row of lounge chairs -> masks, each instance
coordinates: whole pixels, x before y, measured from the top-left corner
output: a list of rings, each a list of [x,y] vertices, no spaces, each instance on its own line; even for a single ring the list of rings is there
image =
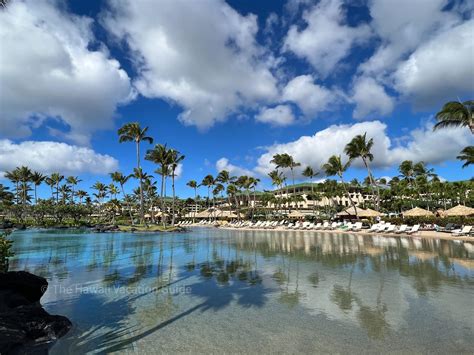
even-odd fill
[[[350,222],[321,222],[317,223],[307,222],[297,222],[293,223],[285,220],[279,221],[259,221],[255,222],[247,221],[237,221],[226,224],[230,227],[237,228],[266,229],[276,229],[274,228],[292,230],[331,230],[354,231],[360,231],[364,228],[362,222],[358,222],[354,223]],[[405,224],[398,226],[390,223],[380,222],[372,225],[370,228],[365,230],[370,233],[383,233],[406,234],[415,234],[420,231],[421,225],[417,224],[411,227]],[[452,230],[450,235],[457,236],[466,236],[472,234],[473,230],[473,226],[465,226],[461,229]],[[214,221],[201,220],[197,225],[215,225],[218,223]],[[180,226],[192,225],[193,221],[181,221],[176,224]]]

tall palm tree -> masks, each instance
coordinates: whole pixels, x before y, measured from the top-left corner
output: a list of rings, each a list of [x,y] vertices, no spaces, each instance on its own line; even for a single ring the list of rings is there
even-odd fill
[[[193,223],[194,223],[196,211],[197,201],[197,189],[198,185],[196,181],[194,180],[189,180],[186,185],[194,190],[194,201],[195,207],[193,210]]]
[[[98,191],[94,195],[98,201],[99,207],[99,214],[101,214],[101,208],[103,200],[107,195],[107,186],[104,184],[100,182],[96,182],[91,188]]]
[[[166,223],[165,214],[165,206],[164,197],[166,193],[166,179],[170,173],[170,151],[166,145],[158,144],[152,149],[148,149],[146,154],[145,159],[159,165],[159,167],[156,171],[161,177],[161,190],[160,194],[161,202],[161,210],[162,214],[161,216],[163,227]]]
[[[286,178],[284,177],[283,173],[278,171],[279,170],[274,170],[267,174],[268,175],[272,181],[272,185],[276,187],[276,188],[280,190],[280,197],[277,201],[278,208],[281,209],[281,204],[283,197],[283,185],[285,181]]]
[[[468,146],[461,151],[459,156],[457,156],[457,159],[465,161],[465,162],[462,167],[464,168],[470,165],[474,164],[474,146]]]
[[[220,171],[216,178],[216,181],[220,182],[226,186],[230,186],[228,185],[235,181],[236,177],[234,177],[230,176],[230,174],[227,170],[223,170],[221,171]],[[230,197],[227,193],[227,197],[230,208],[230,210],[232,206]]]
[[[205,176],[202,181],[201,184],[202,186],[206,186],[208,190],[208,209],[210,206],[210,190],[215,184],[215,180],[213,176],[209,174],[210,175]]]
[[[34,186],[34,190],[35,204],[37,204],[37,187],[39,186],[45,181],[46,177],[46,176],[40,173],[41,172],[34,171],[31,176],[31,180]]]
[[[456,127],[468,127],[474,135],[474,100],[469,100],[464,102],[451,101],[445,104],[440,111],[436,114],[436,118],[438,121],[434,127],[434,131],[441,128]]]
[[[78,183],[82,181],[78,178],[80,177],[70,176],[66,178],[66,182],[71,186],[71,202],[74,203],[75,189],[75,187]]]
[[[137,169],[141,169],[140,160],[140,144],[142,141],[149,142],[149,144],[153,144],[153,138],[147,135],[148,127],[141,128],[138,122],[125,123],[118,131],[119,139],[119,143],[126,142],[135,142],[136,146]],[[140,177],[140,223],[144,223],[143,192],[143,182]]]
[[[343,177],[344,172],[347,170],[350,165],[351,161],[352,160],[348,160],[344,165],[342,162],[341,156],[334,155],[329,158],[327,163],[323,165],[323,169],[328,176],[333,176],[337,175],[340,179],[342,185],[351,204],[355,212],[356,218],[358,218],[358,215],[356,206],[350,195],[350,194],[345,184]]]
[[[302,165],[300,164],[302,163],[295,162],[293,157],[290,155],[286,153],[281,153],[283,154],[275,154],[270,162],[276,165],[276,168],[289,168],[291,173],[292,179],[293,190],[293,194],[296,195],[296,188],[295,183],[294,168]],[[287,192],[287,196],[289,194],[288,190]]]
[[[19,180],[21,184],[21,196],[22,204],[25,205],[29,199],[28,192],[30,189],[29,185],[31,181],[32,172],[29,168],[25,166],[20,166],[22,167],[17,168],[18,172]]]
[[[55,187],[56,191],[55,190],[56,196],[56,203],[60,202],[59,201],[59,185],[64,178],[64,176],[59,173],[56,172],[51,174],[50,177],[52,185],[53,186]]]
[[[120,186],[124,200],[125,203],[126,195],[124,187],[124,186],[132,176],[133,175],[124,176],[121,172],[117,171],[110,174],[112,181],[118,183]],[[134,226],[134,220],[133,218],[130,204],[126,204],[128,205],[128,210],[132,226],[133,224]]]
[[[346,146],[344,152],[348,155],[350,159],[354,159],[361,158],[367,170],[369,179],[371,184],[376,190],[377,195],[376,206],[377,212],[380,208],[380,192],[378,187],[373,176],[370,168],[369,163],[373,161],[374,157],[371,152],[374,142],[372,137],[368,141],[365,133],[362,135],[356,135]]]
[[[82,204],[83,199],[87,197],[88,195],[89,194],[85,191],[83,190],[79,190],[76,193],[76,195],[79,199],[79,203]]]
[[[315,172],[312,167],[308,166],[304,169],[302,175],[309,178],[311,183],[311,190],[312,198],[314,198],[314,189],[313,178],[318,175],[319,175],[319,172]],[[315,205],[313,201],[313,215],[315,211]]]
[[[176,170],[179,164],[184,160],[185,156],[183,155],[178,151],[174,149],[170,149],[169,154],[169,163],[171,172],[172,184],[172,221],[171,223],[173,227],[175,223],[175,207],[176,199],[175,188],[175,184]]]
[[[4,176],[9,180],[10,180],[13,185],[15,185],[15,201],[18,205],[20,198],[20,192],[19,188],[20,178],[18,169],[15,169],[11,171],[7,171]]]

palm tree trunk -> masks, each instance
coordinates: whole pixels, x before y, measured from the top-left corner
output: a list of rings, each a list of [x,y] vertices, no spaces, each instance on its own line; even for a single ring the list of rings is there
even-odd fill
[[[37,186],[35,183],[34,187],[35,199],[35,206],[37,203]]]
[[[128,210],[132,226],[133,224],[134,226],[134,222],[131,209],[131,206],[127,203]],[[126,195],[124,189],[124,185],[122,184],[120,184],[124,200],[125,203]],[[82,197],[81,199],[81,205],[82,203]]]
[[[193,225],[195,222],[196,211],[197,205],[197,190],[198,189],[194,188],[195,196],[194,206],[193,217]]]
[[[356,219],[359,219],[356,205],[355,204],[352,199],[343,179],[342,174],[339,175],[339,176],[341,180],[342,185],[346,193],[347,197],[348,197],[352,207],[354,208]]]
[[[164,184],[165,180],[165,176],[163,172],[162,174],[161,189],[161,219],[163,227],[167,226],[165,225],[164,210],[165,207],[164,202],[164,190],[165,186]]]
[[[136,143],[136,149],[137,167],[138,171],[140,174],[139,178],[140,198],[140,224],[144,224],[144,218],[143,199],[143,190],[142,175],[140,169],[140,145],[138,141]]]
[[[172,204],[172,220],[171,225],[174,226],[175,222],[175,172],[173,168],[172,177],[172,193],[173,197]]]
[[[363,161],[366,168],[368,172],[369,180],[376,190],[377,195],[376,206],[376,210],[379,211],[380,209],[380,190],[378,186],[376,184],[372,174],[368,163],[365,158],[362,158]]]

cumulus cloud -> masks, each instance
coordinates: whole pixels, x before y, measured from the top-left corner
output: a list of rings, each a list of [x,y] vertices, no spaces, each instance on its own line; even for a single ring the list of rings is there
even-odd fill
[[[351,98],[356,105],[356,107],[353,113],[353,117],[359,119],[363,118],[367,116],[380,115],[384,116],[392,112],[394,105],[394,100],[386,92],[383,86],[370,77],[361,77],[356,80],[353,89],[353,94]]]
[[[284,41],[284,50],[293,52],[298,56],[307,60],[321,75],[326,76],[333,70],[339,62],[347,56],[352,48],[356,45],[364,42],[370,37],[371,33],[369,26],[365,25],[354,27],[348,26],[345,22],[345,15],[342,9],[342,0],[323,0],[315,6],[304,12],[303,17],[306,24],[305,28],[300,30],[295,24],[291,26]]]
[[[253,176],[256,174],[252,171],[244,168],[231,164],[227,158],[223,157],[216,162],[216,170],[218,171],[227,170],[230,174],[232,176],[240,176],[245,175],[249,176]]]
[[[416,105],[424,107],[448,100],[452,100],[465,94],[472,94],[474,90],[474,63],[473,59],[474,51],[474,20],[470,20],[443,33],[421,46],[404,62],[400,64],[394,75],[397,89],[404,95],[413,99]]]
[[[116,60],[111,59],[104,45],[96,42],[91,29],[93,22],[90,18],[73,15],[59,9],[54,1],[19,1],[12,1],[6,9],[0,12],[0,40],[2,49],[0,53],[0,80],[3,88],[0,97],[0,135],[6,137],[24,137],[31,134],[32,129],[41,125],[47,117],[59,121],[67,127],[66,137],[82,144],[87,144],[91,132],[98,129],[110,128],[113,124],[113,115],[118,104],[126,102],[132,97],[132,92],[129,77]]]
[[[208,128],[216,122],[225,120],[229,114],[237,112],[242,105],[250,106],[276,98],[278,94],[276,80],[270,71],[272,59],[257,42],[255,38],[258,31],[257,17],[253,14],[241,15],[222,0],[196,1],[179,0],[175,1],[159,1],[131,0],[115,1],[111,0],[109,9],[103,16],[103,23],[110,33],[127,44],[131,51],[132,58],[138,73],[135,84],[140,93],[146,97],[166,99],[176,103],[185,110],[178,117],[184,124],[197,126],[202,129]]]
[[[117,170],[118,166],[118,161],[114,158],[108,155],[100,154],[89,148],[49,141],[25,141],[18,144],[6,139],[0,140],[0,172],[12,170],[18,166],[27,166],[33,170],[48,174],[55,172],[60,172],[66,174],[86,173],[101,174],[106,174]]]
[[[282,94],[282,101],[291,101],[298,105],[306,116],[313,116],[320,112],[329,110],[331,105],[340,102],[343,96],[338,90],[331,90],[321,85],[315,84],[313,76],[309,75],[301,75],[290,80],[284,88]]]
[[[295,118],[289,105],[279,105],[273,108],[263,108],[260,113],[255,116],[255,118],[258,122],[267,123],[277,126],[286,126],[291,124],[295,122]]]
[[[275,145],[268,147],[266,152],[259,159],[255,171],[263,175],[275,168],[270,162],[275,153],[287,153],[293,156],[297,162],[302,164],[301,170],[308,165],[318,169],[332,155],[344,155],[344,147],[355,135],[367,133],[367,137],[374,139],[374,145],[372,149],[374,156],[373,167],[383,168],[397,165],[404,160],[423,161],[428,164],[437,164],[449,160],[453,160],[464,147],[474,143],[474,139],[468,129],[459,128],[443,130],[432,132],[433,123],[429,122],[412,132],[408,136],[395,139],[390,139],[387,133],[387,125],[379,121],[373,121],[353,124],[333,125],[310,136],[303,136],[294,141]],[[362,167],[361,161],[354,161],[354,167]]]

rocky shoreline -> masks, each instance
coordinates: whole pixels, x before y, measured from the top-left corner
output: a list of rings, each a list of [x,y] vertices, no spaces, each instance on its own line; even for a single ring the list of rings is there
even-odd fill
[[[24,271],[12,272],[0,273],[0,354],[46,353],[50,346],[58,339],[66,334],[72,327],[70,320],[63,316],[55,315],[51,315],[44,310],[40,303],[41,298],[47,290],[48,282],[43,278]]]

